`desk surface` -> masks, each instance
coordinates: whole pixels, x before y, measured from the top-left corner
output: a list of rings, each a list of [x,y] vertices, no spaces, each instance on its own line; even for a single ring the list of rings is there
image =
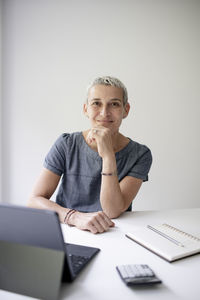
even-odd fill
[[[200,291],[199,277],[200,265],[200,256],[199,254],[171,263],[169,263],[136,243],[125,237],[125,233],[130,231],[140,226],[144,226],[151,224],[166,222],[178,227],[189,232],[200,237],[200,208],[196,209],[189,209],[160,211],[126,212],[119,218],[114,221],[116,226],[107,232],[102,234],[94,235],[88,232],[79,230],[76,228],[62,225],[63,234],[66,242],[92,246],[100,248],[101,250],[79,275],[73,283],[63,284],[60,291],[59,300],[75,300],[79,299],[84,300],[99,300],[144,299],[153,300],[157,298],[162,300],[187,299],[195,300],[199,299]],[[139,288],[131,288],[126,286],[121,279],[115,269],[116,265],[124,264],[141,263],[149,265],[163,282],[161,285]],[[0,299],[11,300],[24,300],[32,298],[14,294],[4,291],[0,291]]]

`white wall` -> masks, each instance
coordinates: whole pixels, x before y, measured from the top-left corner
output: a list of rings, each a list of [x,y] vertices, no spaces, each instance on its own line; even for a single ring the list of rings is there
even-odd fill
[[[2,143],[2,1],[0,0],[0,201],[1,203],[2,195],[2,145],[1,147]]]
[[[135,202],[134,209],[157,209],[199,206],[199,181],[200,151],[199,130],[200,126],[199,115],[200,110],[199,91],[199,73],[200,65],[199,61],[200,45],[199,39],[200,17],[200,1],[190,0],[100,0],[5,0],[3,11],[3,89],[3,201],[25,204],[34,182],[40,171],[45,155],[56,138],[63,132],[70,132],[86,129],[89,124],[82,114],[82,104],[85,98],[85,88],[90,80],[100,75],[112,75],[120,78],[127,85],[132,111],[122,126],[122,133],[151,147],[154,159],[148,182],[144,184]]]

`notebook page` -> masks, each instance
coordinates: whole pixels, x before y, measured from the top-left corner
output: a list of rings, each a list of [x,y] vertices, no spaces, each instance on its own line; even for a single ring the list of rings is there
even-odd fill
[[[187,256],[195,254],[200,252],[200,239],[194,241],[189,238],[184,238],[184,246],[177,245],[177,244],[171,241],[165,237],[152,230],[147,227],[142,227],[127,233],[126,232],[126,236],[136,242],[142,246],[164,258],[169,261],[173,261]],[[183,243],[183,238],[180,238],[180,232],[177,237],[177,233],[173,234],[173,238]],[[157,227],[161,225],[150,225],[159,231],[159,229],[163,230],[163,233],[166,234],[166,228],[159,227]],[[171,236],[171,229],[170,234]]]
[[[161,224],[159,225],[154,225],[150,227],[152,227],[160,232],[182,244],[184,246],[192,246],[196,244],[198,245],[200,243],[200,239],[197,237],[189,233],[183,231],[179,229],[168,224]]]

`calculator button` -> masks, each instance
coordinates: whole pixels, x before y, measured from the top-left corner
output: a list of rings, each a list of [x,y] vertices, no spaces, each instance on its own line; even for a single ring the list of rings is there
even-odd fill
[[[124,266],[118,266],[118,270],[119,270],[121,275],[122,275],[123,278],[129,278],[129,276],[126,270],[126,267]]]

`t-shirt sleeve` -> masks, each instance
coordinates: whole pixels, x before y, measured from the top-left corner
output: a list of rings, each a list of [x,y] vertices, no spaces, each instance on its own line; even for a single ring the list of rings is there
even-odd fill
[[[54,173],[60,176],[64,173],[65,169],[66,157],[67,151],[66,142],[69,136],[68,134],[62,134],[56,141],[53,145],[48,153],[45,158],[43,166]]]
[[[140,154],[136,162],[130,170],[127,175],[128,176],[137,177],[135,178],[141,179],[144,181],[148,181],[148,174],[151,167],[152,161],[152,155],[150,149],[148,149],[145,145],[144,148],[145,146],[144,150],[145,149],[144,153]]]

